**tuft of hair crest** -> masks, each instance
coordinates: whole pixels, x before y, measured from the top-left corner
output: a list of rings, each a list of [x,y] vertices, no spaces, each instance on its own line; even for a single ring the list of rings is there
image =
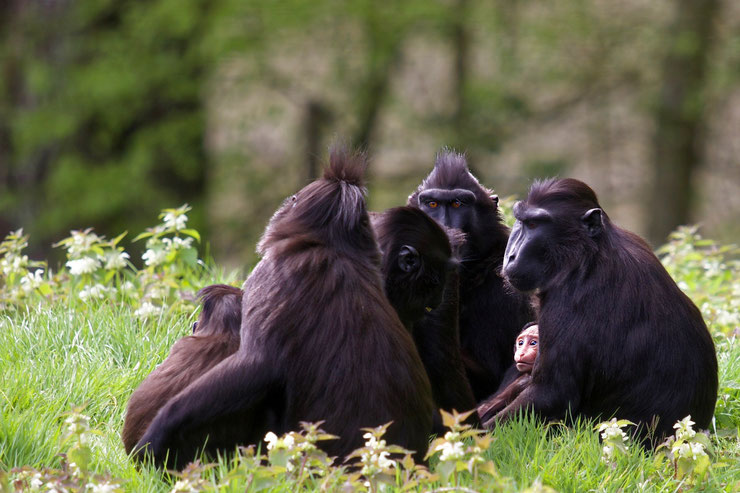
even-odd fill
[[[363,152],[350,150],[347,146],[341,145],[337,145],[330,148],[329,165],[324,169],[323,179],[335,182],[343,182],[360,187],[364,187],[364,176],[368,163],[367,153]]]

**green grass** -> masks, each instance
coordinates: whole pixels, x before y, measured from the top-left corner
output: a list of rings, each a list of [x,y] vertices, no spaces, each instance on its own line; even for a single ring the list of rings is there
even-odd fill
[[[147,467],[139,469],[125,454],[119,437],[127,399],[138,384],[166,355],[174,341],[189,332],[195,314],[169,315],[144,323],[134,317],[132,307],[105,305],[95,308],[58,304],[54,306],[30,307],[24,311],[0,316],[0,467],[5,470],[26,465],[37,467],[59,467],[64,417],[74,406],[85,405],[83,413],[91,417],[91,427],[101,432],[94,437],[92,469],[124,480],[127,491],[168,491],[173,486],[158,471]],[[548,427],[529,419],[520,419],[497,429],[487,454],[493,461],[501,477],[496,484],[508,491],[520,491],[532,485],[537,479],[559,491],[672,491],[689,489],[672,478],[670,467],[655,464],[655,455],[635,447],[613,467],[601,462],[601,447],[592,423],[578,423],[571,427],[552,425]],[[718,450],[709,477],[698,488],[710,491],[736,491],[740,484],[740,447],[736,428],[740,420],[740,409],[736,394],[722,404],[722,393],[736,389],[740,380],[740,343],[722,336],[717,343],[720,363],[721,393],[717,416],[727,426],[711,437]],[[288,483],[273,488],[291,490]]]
[[[20,291],[20,277],[41,263],[28,264],[20,273],[0,279],[0,493],[6,493],[8,471],[26,466],[39,471],[49,467],[52,480],[67,479],[63,457],[77,442],[65,441],[65,420],[78,405],[90,419],[92,455],[88,471],[118,479],[127,492],[171,492],[176,479],[151,467],[137,465],[125,454],[120,438],[127,400],[140,382],[165,358],[175,340],[189,333],[198,311],[191,302],[177,302],[180,291],[193,291],[190,286],[232,281],[237,275],[195,261],[194,250],[183,258],[174,255],[164,264],[139,271],[128,269],[119,274],[134,282],[138,291],[133,298],[118,292],[90,307],[77,299],[81,281],[61,270],[29,296]],[[633,444],[610,465],[602,460],[602,445],[593,423],[579,421],[568,427],[558,424],[545,425],[525,415],[494,430],[482,456],[494,465],[475,485],[470,474],[461,473],[448,484],[432,477],[411,488],[415,491],[449,491],[455,484],[464,491],[586,491],[622,492],[740,491],[740,340],[740,249],[700,238],[695,228],[680,228],[659,252],[668,271],[700,308],[715,339],[719,364],[719,392],[711,438],[714,450],[708,475],[693,482],[676,478],[672,463]],[[203,473],[201,487],[220,487],[220,491],[295,491],[296,482],[276,467],[271,455],[269,466],[245,460],[240,470],[224,459]],[[143,322],[134,314],[156,279],[167,287],[168,297],[162,301],[163,315]],[[302,484],[306,489],[323,484],[334,492],[348,480],[361,489],[364,478],[353,478],[346,469],[334,468],[327,471],[328,477],[307,479]],[[10,236],[0,246],[4,259],[19,258],[26,241],[21,235]],[[119,284],[103,267],[83,278],[87,284],[104,283],[114,292]],[[431,471],[441,474],[437,456],[429,464]],[[84,487],[88,480],[105,481],[86,475],[76,483]],[[101,248],[116,248],[98,237],[96,245]]]

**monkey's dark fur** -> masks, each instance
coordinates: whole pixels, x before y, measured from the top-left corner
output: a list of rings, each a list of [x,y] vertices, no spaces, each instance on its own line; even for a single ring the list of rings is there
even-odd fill
[[[361,179],[366,165],[364,157],[334,150],[323,178],[315,181],[284,202],[269,223],[257,250],[263,257],[244,284],[240,348],[173,398],[162,408],[138,444],[140,456],[148,452],[161,465],[169,448],[171,464],[182,468],[202,443],[200,435],[227,416],[272,413],[280,420],[275,433],[299,428],[299,421],[325,421],[323,429],[341,438],[320,443],[330,455],[342,457],[363,444],[361,428],[393,422],[387,433],[387,441],[415,450],[419,461],[425,454],[432,423],[433,405],[429,381],[413,341],[384,294],[380,270],[380,254],[367,216]],[[230,444],[222,441],[218,448],[259,441],[268,430],[259,423],[246,433],[237,428]]]
[[[460,351],[458,320],[459,313],[458,308],[459,299],[458,252],[464,241],[464,234],[458,230],[444,229],[420,210],[408,206],[395,208],[373,216],[373,223],[383,257],[382,266],[386,294],[406,327],[413,333],[414,340],[430,380],[436,407],[450,411],[454,409],[462,412],[476,407],[470,384],[467,379]],[[442,431],[439,415],[435,412],[435,431]]]
[[[455,216],[437,220],[446,226],[462,230],[465,234],[465,243],[461,250],[459,336],[467,374],[476,399],[480,401],[494,393],[499,385],[507,368],[513,363],[512,348],[521,326],[535,318],[527,296],[505,286],[499,274],[508,237],[509,230],[502,222],[498,209],[497,200],[490,190],[485,189],[469,171],[464,155],[449,151],[442,151],[437,157],[434,169],[409,198],[408,205],[424,210],[424,204],[420,202],[420,194],[434,192],[442,198],[456,191],[470,191],[474,196],[474,201],[454,211]]]
[[[239,346],[239,335],[241,320],[241,309],[242,289],[220,284],[205,287],[198,293],[203,305],[201,313],[195,326],[193,335],[183,337],[174,344],[168,356],[139,386],[132,395],[128,403],[122,436],[126,452],[130,453],[144,433],[158,411],[166,402],[198,377],[204,374],[219,362],[235,352]]]
[[[672,433],[675,422],[690,414],[699,428],[707,428],[710,424],[717,396],[717,362],[713,342],[699,310],[679,288],[645,242],[636,235],[614,225],[600,206],[594,191],[584,183],[573,179],[551,179],[533,184],[526,200],[514,205],[516,222],[509,241],[503,273],[517,289],[534,290],[539,301],[539,350],[530,385],[509,405],[496,416],[494,421],[504,420],[521,409],[531,409],[544,418],[562,419],[568,414],[607,418],[614,416],[638,423],[637,435],[647,443],[654,444],[664,436]]]

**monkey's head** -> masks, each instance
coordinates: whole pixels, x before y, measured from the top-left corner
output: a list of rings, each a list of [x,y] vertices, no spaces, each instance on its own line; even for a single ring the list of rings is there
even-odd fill
[[[534,182],[526,199],[515,204],[512,211],[516,220],[507,243],[503,264],[502,273],[512,286],[521,292],[545,291],[551,287],[563,284],[570,273],[577,272],[594,259],[601,245],[608,242],[608,237],[611,226],[608,216],[600,207],[595,192],[584,183],[574,179],[551,179]]]
[[[538,325],[530,325],[521,332],[517,338],[515,345],[515,353],[514,358],[517,369],[520,373],[531,373],[539,348]]]
[[[416,191],[409,196],[408,205],[422,210],[441,225],[462,231],[467,235],[464,256],[478,258],[506,239],[509,230],[502,224],[498,208],[498,197],[490,190],[482,186],[469,170],[465,155],[445,149],[438,153],[433,170],[423,181]],[[499,234],[491,234],[491,229],[496,230]]]
[[[309,184],[292,196],[287,198],[272,217],[258,246],[258,252],[262,255],[291,252],[316,246],[326,246],[349,253],[361,250],[366,253],[377,249],[365,204],[365,189],[363,185],[363,177],[367,164],[366,156],[361,153],[353,153],[344,148],[333,148],[330,152],[330,161],[321,178]]]
[[[407,206],[390,209],[380,214],[373,214],[372,221],[382,255],[382,271],[385,282],[386,295],[406,326],[420,319],[430,310],[437,307],[441,302],[448,275],[458,265],[452,245],[457,248],[464,240],[464,236],[461,232],[454,230],[447,231],[419,209]]]

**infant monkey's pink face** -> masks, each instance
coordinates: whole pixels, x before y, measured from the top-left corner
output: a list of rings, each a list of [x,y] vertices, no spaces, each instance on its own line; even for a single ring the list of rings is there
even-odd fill
[[[517,338],[514,358],[517,370],[521,373],[531,373],[538,351],[538,325],[532,325],[521,332]]]

